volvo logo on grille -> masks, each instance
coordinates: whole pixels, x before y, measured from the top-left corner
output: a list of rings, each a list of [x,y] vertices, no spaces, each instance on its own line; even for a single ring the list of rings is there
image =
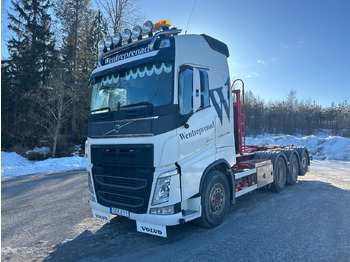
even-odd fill
[[[127,122],[127,123],[120,125],[119,124],[115,125],[115,128],[111,130],[104,134],[104,135],[108,135],[112,133],[119,133],[120,129],[131,123],[132,122]]]

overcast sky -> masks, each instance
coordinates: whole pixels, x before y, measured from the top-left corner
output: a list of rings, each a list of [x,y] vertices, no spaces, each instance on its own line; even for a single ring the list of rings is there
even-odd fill
[[[292,89],[297,90],[297,98],[315,101],[324,106],[329,106],[333,100],[336,104],[345,100],[350,101],[350,0],[342,0],[239,0],[181,0],[171,1],[141,0],[146,20],[150,20],[154,22],[165,19],[169,20],[172,26],[183,29],[184,34],[189,20],[187,34],[197,34],[205,33],[226,43],[230,51],[229,63],[231,78],[231,82],[237,78],[242,78],[245,82],[246,90],[250,90],[267,102],[284,99]],[[2,17],[2,55],[4,52],[4,41],[8,35],[4,22],[4,17]],[[4,9],[8,9],[7,1],[2,0],[2,16],[4,15]],[[189,18],[194,5],[191,20]]]

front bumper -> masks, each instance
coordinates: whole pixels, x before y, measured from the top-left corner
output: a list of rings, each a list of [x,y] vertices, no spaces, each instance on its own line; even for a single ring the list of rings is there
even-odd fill
[[[165,215],[141,214],[137,214],[130,212],[130,219],[142,222],[158,225],[171,226],[180,224],[180,220],[185,218],[184,217],[182,213],[183,212],[175,213],[177,214]],[[96,210],[100,213],[102,213],[109,217],[115,216],[116,215],[110,214],[110,208],[101,205],[95,202],[89,200],[89,204],[92,210]],[[107,222],[109,221],[103,220]]]

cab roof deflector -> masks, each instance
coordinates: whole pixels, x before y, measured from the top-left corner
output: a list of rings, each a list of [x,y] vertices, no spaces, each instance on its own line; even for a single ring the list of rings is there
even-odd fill
[[[202,34],[202,35],[205,39],[211,48],[216,51],[223,54],[227,57],[229,57],[229,52],[228,48],[226,44],[216,39],[205,34]]]

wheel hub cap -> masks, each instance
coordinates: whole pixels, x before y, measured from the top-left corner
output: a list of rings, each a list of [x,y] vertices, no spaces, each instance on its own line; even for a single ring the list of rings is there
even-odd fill
[[[216,214],[220,213],[223,209],[225,202],[225,198],[224,189],[222,185],[220,184],[216,184],[212,189],[210,195],[210,209],[211,213]]]

